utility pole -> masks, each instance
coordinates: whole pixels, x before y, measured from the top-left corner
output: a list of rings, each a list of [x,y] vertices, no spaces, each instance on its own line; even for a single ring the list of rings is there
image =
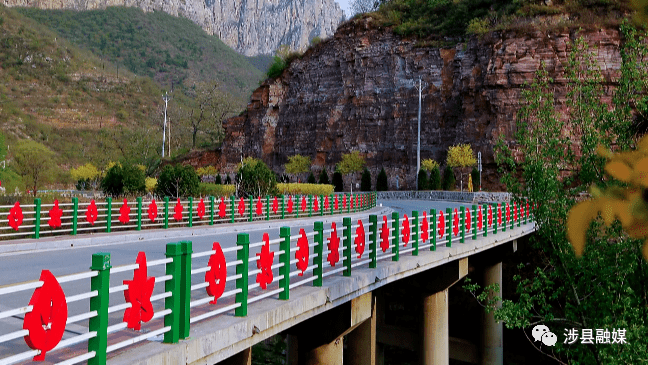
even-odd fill
[[[418,123],[417,146],[417,166],[415,179],[416,183],[416,190],[419,190],[418,181],[418,177],[420,169],[420,147],[421,141],[420,143],[421,127],[421,115],[422,93],[423,85],[420,75],[419,77],[419,83],[417,88],[419,92],[419,100],[418,119]]]
[[[165,91],[165,96],[164,94],[163,99],[165,103],[164,117],[163,132],[163,137],[162,154],[162,158],[166,157],[165,156],[165,146],[166,136],[167,116],[167,108],[169,97]],[[170,132],[169,135],[170,137]]]

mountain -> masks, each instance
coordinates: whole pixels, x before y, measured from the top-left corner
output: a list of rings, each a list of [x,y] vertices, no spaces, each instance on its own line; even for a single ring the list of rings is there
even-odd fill
[[[6,6],[35,7],[43,9],[62,9],[83,10],[104,9],[110,6],[138,7],[148,13],[155,11],[162,11],[172,15],[186,18],[197,24],[210,34],[216,36],[238,52],[248,56],[255,56],[261,54],[273,54],[278,47],[285,44],[296,50],[304,50],[314,37],[324,38],[332,35],[343,17],[343,12],[334,0],[280,0],[172,0],[168,1],[152,0],[113,0],[109,1],[101,0],[41,0],[37,1],[23,0],[2,0]]]

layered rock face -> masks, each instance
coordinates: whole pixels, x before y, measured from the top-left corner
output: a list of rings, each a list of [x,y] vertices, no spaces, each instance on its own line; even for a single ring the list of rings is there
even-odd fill
[[[281,45],[289,45],[292,49],[301,50],[306,48],[314,37],[326,38],[334,33],[343,16],[342,10],[334,0],[123,0],[0,0],[6,6],[38,7],[44,9],[67,9],[82,10],[101,9],[111,6],[121,6],[138,7],[148,12],[158,10],[177,16],[183,16],[198,24],[210,34],[216,35],[226,44],[239,52],[248,56],[263,54],[272,54]]]
[[[421,159],[430,158],[444,162],[448,146],[468,142],[475,152],[481,152],[483,164],[483,187],[495,188],[500,184],[494,160],[493,148],[500,134],[510,139],[514,131],[516,113],[522,101],[521,94],[525,82],[531,82],[542,61],[555,83],[558,110],[567,113],[564,68],[575,34],[550,34],[539,32],[530,36],[512,33],[496,34],[448,49],[415,46],[415,40],[403,39],[389,31],[374,29],[369,19],[349,21],[339,28],[334,37],[307,52],[303,58],[294,61],[281,77],[264,82],[253,94],[245,115],[227,120],[220,164],[226,170],[233,170],[242,155],[260,157],[276,171],[281,173],[289,155],[299,154],[311,156],[316,166],[325,166],[330,174],[343,153],[358,149],[365,157],[372,176],[372,185],[382,166],[386,169],[391,189],[415,189],[418,95],[416,87],[420,76],[423,86],[421,136]],[[620,34],[615,28],[580,33],[597,53],[597,58],[609,94],[620,74]],[[346,189],[352,178],[358,183],[361,175],[345,178]]]

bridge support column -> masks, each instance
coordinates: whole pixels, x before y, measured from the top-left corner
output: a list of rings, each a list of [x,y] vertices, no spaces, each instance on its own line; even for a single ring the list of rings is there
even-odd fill
[[[347,349],[344,357],[347,364],[362,365],[376,365],[376,355],[377,351],[376,336],[376,297],[369,296],[371,312],[371,317],[360,324],[352,331],[347,336]]]
[[[482,339],[482,346],[481,350],[482,356],[482,365],[503,365],[503,326],[502,322],[497,323],[494,318],[494,313],[483,314]],[[484,286],[497,283],[501,289],[495,294],[501,298],[502,278],[502,261],[497,263],[484,267]],[[501,302],[496,305],[502,306]]]
[[[448,315],[448,290],[447,288],[429,296],[423,298],[423,317],[422,326],[423,334],[422,338],[421,365],[445,365],[449,364],[449,338]]]

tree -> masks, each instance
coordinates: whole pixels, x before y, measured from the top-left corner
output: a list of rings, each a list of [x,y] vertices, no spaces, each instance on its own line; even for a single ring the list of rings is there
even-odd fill
[[[330,183],[328,175],[325,167],[324,166],[319,176],[319,184],[328,184]]]
[[[86,164],[70,170],[71,175],[73,179],[77,181],[77,188],[80,190],[85,190],[86,188],[90,188],[95,189],[99,179],[102,173],[91,163],[86,163]]]
[[[362,175],[361,180],[361,191],[371,191],[371,175],[368,169],[366,168],[365,168]]]
[[[303,156],[298,154],[288,157],[288,162],[284,165],[285,173],[293,175],[296,177],[296,175],[310,171],[311,163],[311,158],[307,156]]]
[[[116,197],[124,195],[140,194],[146,192],[146,185],[145,176],[143,170],[135,165],[126,162],[115,164],[109,168],[101,183],[101,188],[104,194]]]
[[[258,159],[246,157],[239,165],[236,177],[237,195],[241,197],[269,195],[277,195],[277,184],[275,175],[267,166],[264,162]]]
[[[209,143],[214,144],[220,141],[223,135],[222,122],[235,111],[235,104],[230,94],[220,89],[220,85],[216,82],[201,82],[196,84],[185,92],[190,99],[187,119],[190,125],[192,140],[192,148],[196,148],[197,142],[197,138],[200,132],[206,135]]]
[[[218,185],[222,184],[221,175],[217,173],[215,179],[214,183]]]
[[[429,173],[430,172],[435,168],[439,169],[439,163],[432,159],[425,159],[421,161],[421,168]]]
[[[200,183],[200,179],[192,166],[184,166],[179,164],[177,165],[166,165],[163,169],[158,179],[155,192],[159,197],[168,196],[176,198],[194,196],[198,194]]]
[[[388,189],[388,180],[387,175],[383,167],[381,170],[377,177],[376,184],[376,190],[379,191],[387,191]]]
[[[342,174],[338,171],[335,171],[333,175],[332,182],[334,186],[334,191],[337,192],[342,192],[344,191],[343,182],[343,178]]]
[[[353,12],[352,16],[358,14],[366,13],[376,11],[380,5],[380,1],[372,0],[351,0],[350,5],[352,13]]]
[[[427,173],[422,168],[420,171],[419,169],[418,180],[418,190],[428,190],[429,185],[428,180]]]
[[[443,190],[454,190],[455,186],[455,178],[453,170],[450,166],[446,166],[444,172],[442,186]]]
[[[13,165],[16,173],[22,177],[23,181],[35,197],[42,184],[49,181],[54,164],[54,153],[43,145],[37,142],[29,140],[19,141],[13,151]]]
[[[232,182],[231,178],[229,174],[226,174],[225,184],[228,185],[230,185]]]
[[[480,175],[479,171],[475,168],[473,168],[471,172],[472,182],[475,187],[474,190],[477,191],[481,189],[480,182]]]
[[[364,158],[360,155],[359,151],[353,151],[353,152],[342,155],[342,160],[338,163],[337,167],[340,173],[344,175],[356,173],[362,170],[365,164]],[[353,183],[354,179],[352,179],[351,188],[351,192],[353,189]]]
[[[441,181],[439,168],[438,166],[433,168],[430,172],[430,176],[428,184],[430,190],[440,190],[441,188]]]
[[[312,172],[310,172],[308,177],[307,179],[307,183],[311,184],[315,184],[316,182],[315,176],[314,176]]]
[[[446,165],[453,168],[459,168],[461,181],[461,188],[463,192],[463,175],[468,172],[466,169],[475,165],[477,162],[472,149],[469,144],[461,144],[459,145],[451,146],[448,150]]]

